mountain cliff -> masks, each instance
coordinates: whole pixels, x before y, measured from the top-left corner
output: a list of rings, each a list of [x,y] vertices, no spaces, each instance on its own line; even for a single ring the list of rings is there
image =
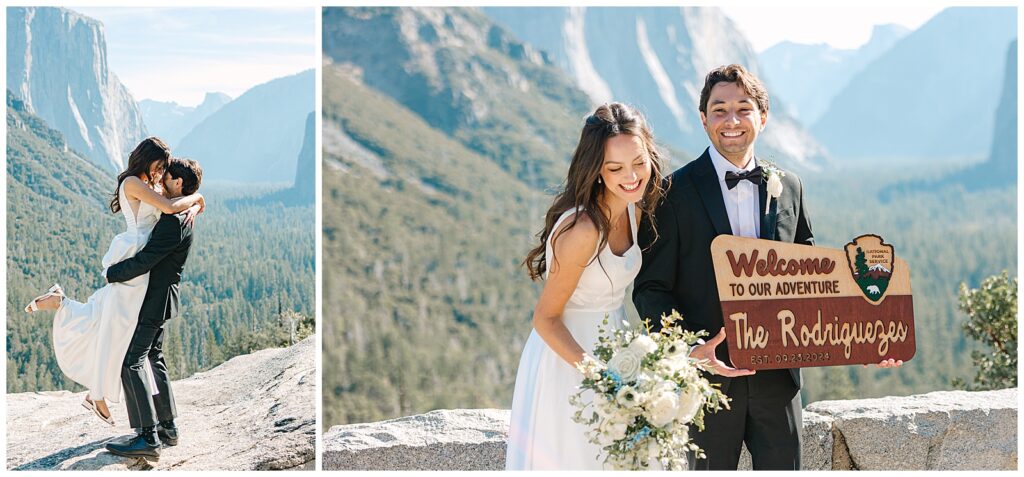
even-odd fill
[[[863,69],[866,65],[885,52],[900,39],[908,34],[909,30],[899,24],[875,25],[868,43],[854,49],[838,49],[824,43],[816,44],[801,44],[785,41],[771,47],[758,55],[769,88],[788,104],[795,117],[808,126],[814,124],[827,109],[833,97],[850,82],[851,77]]]
[[[550,54],[554,62],[569,75],[578,87],[587,92],[592,104],[614,100],[632,103],[646,113],[657,139],[689,154],[678,165],[689,161],[710,144],[700,121],[698,103],[705,76],[712,68],[729,63],[740,63],[756,74],[761,75],[761,67],[750,43],[738,33],[735,24],[717,8],[511,8],[483,8],[485,13],[525,42]],[[769,124],[761,138],[760,151],[790,167],[817,169],[825,158],[825,151],[805,129],[789,115],[777,97],[773,97]]]
[[[554,186],[563,178],[566,165],[578,138],[583,118],[589,113],[590,103],[585,94],[541,52],[517,39],[476,10],[464,8],[326,8],[323,14],[323,54],[332,64],[349,65],[365,85],[390,97],[421,117],[432,127],[447,134],[470,149],[497,163],[519,181],[539,190]]]
[[[38,116],[63,134],[71,148],[80,151],[94,163],[110,171],[123,170],[129,152],[147,135],[142,116],[131,94],[108,67],[103,27],[100,22],[67,9],[46,7],[16,7],[7,9],[7,88],[25,103],[26,110]]]
[[[297,74],[277,79],[255,86],[221,108],[194,127],[180,142],[174,151],[175,155],[192,158],[203,164],[205,181],[293,183],[298,157],[302,147],[307,116],[315,109],[315,70],[307,70]]]
[[[165,102],[150,100],[143,100],[139,102],[140,109],[150,134],[160,137],[173,149],[177,146],[180,140],[198,124],[217,111],[224,105],[231,101],[230,96],[222,93],[207,93],[200,105],[193,107],[179,105],[175,102]]]
[[[827,111],[811,129],[835,158],[860,161],[915,160],[928,162],[984,158],[988,152],[1004,69],[1006,48],[1017,35],[1016,9],[1004,7],[957,7],[944,10],[898,42],[853,77],[845,88],[836,95]]]

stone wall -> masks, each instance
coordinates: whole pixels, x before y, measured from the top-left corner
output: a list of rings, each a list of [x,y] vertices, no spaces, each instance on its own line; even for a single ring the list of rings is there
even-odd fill
[[[1017,389],[984,392],[940,391],[921,395],[872,399],[816,402],[806,407],[803,414],[803,468],[810,470],[1015,470],[1017,466]],[[329,470],[503,470],[509,414],[507,410],[484,409],[480,410],[441,410],[382,422],[335,426],[324,434],[323,469]],[[750,469],[750,456],[744,451],[740,465],[741,469]]]

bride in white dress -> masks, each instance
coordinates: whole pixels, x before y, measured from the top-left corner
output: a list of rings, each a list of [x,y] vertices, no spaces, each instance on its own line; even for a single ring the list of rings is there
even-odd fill
[[[532,278],[546,280],[533,315],[533,330],[523,350],[515,383],[506,458],[506,470],[575,470],[602,469],[603,463],[600,447],[587,441],[585,427],[571,420],[575,410],[568,401],[583,378],[574,365],[592,352],[598,338],[598,329],[607,315],[610,328],[620,328],[626,317],[624,304],[625,292],[641,268],[641,251],[635,240],[642,213],[650,213],[663,195],[660,156],[644,118],[634,109],[620,103],[605,104],[588,117],[570,165],[564,189],[547,212],[540,243],[524,260]]]
[[[119,402],[121,393],[121,367],[136,325],[149,280],[148,273],[125,282],[108,284],[95,292],[83,303],[67,298],[59,285],[55,285],[45,294],[31,301],[25,311],[56,310],[53,325],[53,347],[59,367],[65,375],[90,390],[83,404],[108,424],[114,425],[106,402]],[[127,229],[114,237],[102,260],[103,276],[108,267],[133,256],[146,245],[150,235],[161,214],[187,211],[189,221],[206,207],[202,195],[198,193],[172,200],[166,198],[157,191],[170,154],[169,148],[159,138],[151,137],[142,141],[129,156],[127,169],[118,176],[118,185],[110,206],[112,213],[122,213]]]

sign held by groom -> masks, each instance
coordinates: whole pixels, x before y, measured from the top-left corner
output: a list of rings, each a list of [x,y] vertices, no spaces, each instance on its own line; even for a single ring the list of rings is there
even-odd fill
[[[863,235],[846,244],[843,250],[726,235],[720,235],[712,242],[711,249],[731,360],[734,367],[755,370],[876,363],[889,359],[908,361],[916,352],[909,266],[894,255],[894,248],[877,235]]]

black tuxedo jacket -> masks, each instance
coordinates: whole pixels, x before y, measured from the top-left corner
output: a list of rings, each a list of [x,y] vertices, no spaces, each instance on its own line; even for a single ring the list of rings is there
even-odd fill
[[[716,172],[708,149],[700,157],[679,169],[666,179],[666,197],[656,208],[653,219],[658,235],[656,241],[648,216],[639,231],[638,242],[644,249],[642,267],[634,283],[633,300],[641,318],[650,318],[654,329],[661,329],[660,317],[676,310],[683,316],[685,328],[692,331],[707,331],[712,338],[724,326],[710,248],[712,240],[720,234],[733,234]],[[813,245],[811,226],[802,198],[802,184],[795,174],[787,171],[782,179],[783,191],[779,199],[773,200],[768,214],[764,214],[767,197],[766,183],[760,185],[761,238],[794,243]],[[718,358],[730,364],[727,347],[723,344],[717,348]],[[798,369],[789,369],[795,384],[800,387],[800,374]]]
[[[122,282],[150,272],[150,280],[139,317],[140,322],[160,323],[176,316],[179,303],[178,296],[178,285],[184,265],[187,259],[192,241],[192,227],[183,224],[184,217],[180,215],[163,214],[156,225],[146,246],[134,256],[109,267],[106,274],[107,281],[111,283]]]

